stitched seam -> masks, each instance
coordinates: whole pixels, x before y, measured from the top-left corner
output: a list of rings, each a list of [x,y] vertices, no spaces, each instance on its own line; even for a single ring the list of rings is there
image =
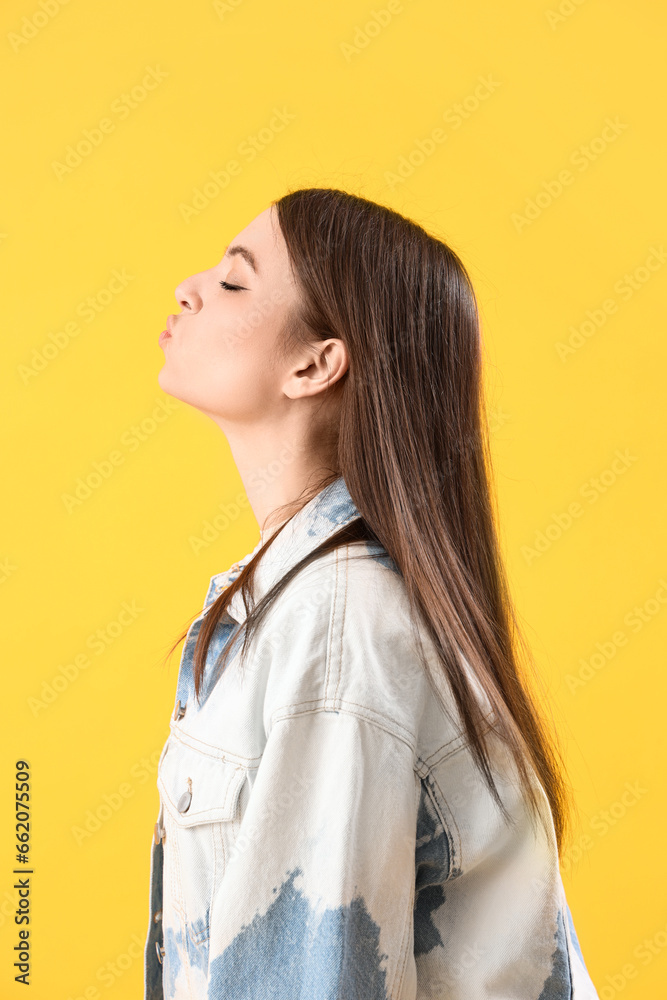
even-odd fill
[[[409,933],[410,921],[414,919],[414,910],[416,887],[415,881],[413,878],[411,889],[410,898],[407,910],[403,933],[401,950],[403,951],[403,959],[401,965],[397,967],[395,976],[390,989],[390,995],[393,996],[396,989],[396,997],[400,1000],[402,994],[409,951],[407,944],[409,940]],[[414,805],[416,814],[419,807],[419,799],[421,791],[421,781],[418,775],[415,775],[416,781],[416,786],[415,801]]]
[[[185,969],[186,975],[188,994],[191,1000],[195,1000],[195,996],[192,985],[191,976],[191,965],[187,945],[186,936],[188,932],[187,927],[187,921],[183,920],[184,932],[182,938],[183,944],[182,953],[182,963]]]
[[[212,830],[213,852],[213,874],[207,919],[209,943],[208,963],[210,966],[211,930],[211,919],[213,912],[215,898],[222,881],[222,873],[220,867],[220,847],[218,844],[217,833],[220,832],[220,839],[222,843],[222,830],[219,831],[217,825],[214,825]],[[223,850],[223,868],[224,866],[224,848]]]
[[[569,983],[569,995],[568,1000],[574,1000],[574,976],[572,967],[571,950],[574,946],[571,940],[569,923],[565,909],[562,902],[563,898],[563,894],[561,894],[561,900],[559,907],[564,928],[565,936],[565,948],[567,956]]]
[[[371,711],[366,705],[347,700],[339,702],[334,709],[323,702],[323,698],[299,703],[291,703],[274,712],[272,719],[286,717],[318,711],[339,712],[361,718],[374,723],[380,728],[392,733],[412,747],[416,749],[416,741],[413,735],[387,716]],[[311,708],[305,708],[304,712],[293,712],[293,708],[299,708],[303,706],[315,706]],[[349,704],[363,710],[358,712],[348,708]],[[384,720],[386,725],[381,724]],[[282,715],[277,714],[282,711]]]
[[[450,869],[448,873],[448,879],[453,868],[463,869],[462,851],[458,848],[461,843],[461,836],[455,817],[439,784],[433,773],[429,772],[426,776],[427,789],[430,782],[437,789],[442,797],[442,807],[431,790],[429,789],[431,800],[441,821],[450,846]],[[451,821],[451,826],[446,822],[444,814],[445,807]],[[452,830],[456,830],[456,842],[455,842]]]
[[[183,922],[183,930],[185,933],[184,903],[180,888],[181,881],[180,876],[180,865],[176,829],[171,829],[166,831],[171,840],[171,844],[167,844],[170,854],[169,863],[169,878],[171,886],[171,897],[172,907],[177,911]],[[170,815],[169,820],[175,826]]]
[[[338,553],[336,549],[334,562],[335,572],[333,594],[331,615],[327,634],[326,661],[324,691],[324,695],[325,701],[328,700],[329,677],[331,662],[331,651],[333,643],[333,630],[335,619],[336,606],[338,589]]]
[[[182,877],[176,831],[171,831],[171,855],[172,859],[171,870],[171,899],[172,909],[176,912],[181,930],[181,938],[183,945],[186,973],[189,989],[189,975],[188,971],[189,961],[187,954],[186,936],[188,932],[187,927],[187,920],[185,910],[185,898],[181,891]]]
[[[401,950],[403,957],[401,964],[397,966],[395,975],[390,988],[390,996],[393,996],[397,988],[396,996],[400,998],[404,979],[408,953],[407,942],[409,939],[409,920],[413,916],[414,908],[415,884],[413,879],[408,905],[406,909],[406,914],[401,941]]]
[[[179,728],[176,724],[172,722],[171,728],[174,739],[186,746],[204,755],[215,759],[232,763],[238,762],[240,765],[252,770],[257,768],[261,760],[261,756],[257,757],[246,757],[205,742],[189,735]],[[214,752],[210,753],[200,747],[208,747]]]
[[[374,721],[379,727],[391,732],[413,747],[416,747],[416,737],[411,732],[389,717],[370,709],[367,705],[346,699],[337,703],[335,709],[326,704],[327,699],[320,698],[296,703],[291,702],[276,709],[272,715],[271,720],[293,714],[304,714],[291,711],[305,706],[307,711],[339,711],[364,718],[370,721]],[[362,710],[358,713],[346,706],[353,706]],[[383,720],[387,725],[382,725]],[[313,706],[310,710],[307,706]]]
[[[347,603],[347,589],[348,573],[346,560],[344,571],[344,584],[342,617],[339,634],[338,676],[334,696],[334,704],[336,704],[341,681],[343,664],[343,642],[345,618]]]
[[[312,715],[320,713],[325,714],[342,714],[351,717],[357,718],[394,737],[399,740],[411,749],[414,755],[416,749],[415,744],[401,735],[393,730],[368,717],[359,713],[342,708],[338,708],[333,710],[324,706],[320,706],[313,709],[309,709],[302,712],[287,712],[281,715],[274,714],[271,719],[271,726],[280,721],[285,721],[292,718],[296,718],[305,715]]]
[[[442,818],[441,811],[437,806],[432,793],[428,786],[428,782],[420,777],[420,784],[424,784],[424,796],[427,797],[435,809],[437,817],[437,823],[434,829],[427,834],[415,840],[415,850],[435,842],[443,833],[449,845],[450,839],[450,834]],[[448,856],[448,878],[452,865],[450,848]]]
[[[192,944],[199,949],[201,945],[208,941],[210,932],[209,927],[209,920],[207,916],[206,926],[203,931],[195,934],[192,928],[193,924],[189,918],[186,922],[186,932]],[[213,891],[213,887],[212,885],[211,894]]]
[[[444,743],[436,750],[431,753],[429,757],[423,759],[425,764],[430,768],[469,745],[470,741],[465,733],[461,733],[457,736],[453,737],[448,741]],[[453,747],[450,751],[435,759],[438,753],[448,747]],[[482,719],[487,720],[495,714],[492,708]],[[490,723],[482,729],[482,734],[488,731],[494,726]],[[457,746],[451,746],[456,743],[460,744]]]

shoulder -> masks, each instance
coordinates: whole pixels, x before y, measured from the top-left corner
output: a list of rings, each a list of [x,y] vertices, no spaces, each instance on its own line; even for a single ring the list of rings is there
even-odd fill
[[[257,639],[257,657],[268,663],[264,718],[266,732],[277,719],[312,711],[331,711],[355,715],[396,735],[421,756],[457,739],[460,734],[455,712],[442,710],[425,669],[424,656],[434,670],[443,672],[425,630],[410,612],[405,583],[393,561],[379,543],[357,542],[339,548],[314,561],[293,578],[276,600]]]
[[[405,586],[402,576],[384,548],[378,543],[362,541],[341,546],[317,558],[298,572],[282,591],[267,615],[262,644],[276,645],[284,635],[296,639],[296,633],[315,646],[330,642],[331,636],[321,628],[324,622],[334,622],[339,630],[354,627],[359,619],[372,627],[374,637],[389,630],[401,635],[409,621]]]

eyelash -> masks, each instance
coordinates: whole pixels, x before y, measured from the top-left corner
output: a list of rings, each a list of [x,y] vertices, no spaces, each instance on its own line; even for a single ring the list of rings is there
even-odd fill
[[[226,290],[232,291],[239,290],[244,290],[242,286],[238,286],[232,285],[227,282],[223,280],[220,280],[219,283],[222,288]]]

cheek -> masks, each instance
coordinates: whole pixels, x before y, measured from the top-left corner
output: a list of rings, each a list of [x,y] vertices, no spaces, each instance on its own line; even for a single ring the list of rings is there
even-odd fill
[[[196,407],[230,419],[248,419],[266,412],[273,399],[277,397],[277,374],[271,363],[274,338],[265,328],[251,327],[246,321],[224,331],[208,327],[183,331],[183,335],[166,344],[165,363],[159,377],[159,383],[164,391]]]

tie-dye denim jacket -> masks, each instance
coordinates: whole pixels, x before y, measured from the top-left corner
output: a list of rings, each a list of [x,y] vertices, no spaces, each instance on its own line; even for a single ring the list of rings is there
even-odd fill
[[[507,1000],[598,1000],[576,936],[559,869],[553,823],[548,837],[531,825],[507,754],[494,736],[494,777],[515,823],[507,825],[475,765],[456,712],[441,707],[416,651],[402,578],[386,551],[375,543],[357,541],[315,560],[287,585],[258,629],[242,674],[236,651],[220,675],[209,679],[198,704],[193,694],[192,651],[205,611],[260,547],[226,572],[212,577],[202,613],[191,625],[183,650],[170,733],[158,764],[159,814],[152,845],[150,916],[145,955],[145,1000]],[[253,592],[255,602],[310,550],[359,515],[341,476],[303,507],[278,535],[257,570]],[[242,597],[236,593],[213,638],[206,670],[246,616]],[[490,705],[470,672],[486,710]]]

